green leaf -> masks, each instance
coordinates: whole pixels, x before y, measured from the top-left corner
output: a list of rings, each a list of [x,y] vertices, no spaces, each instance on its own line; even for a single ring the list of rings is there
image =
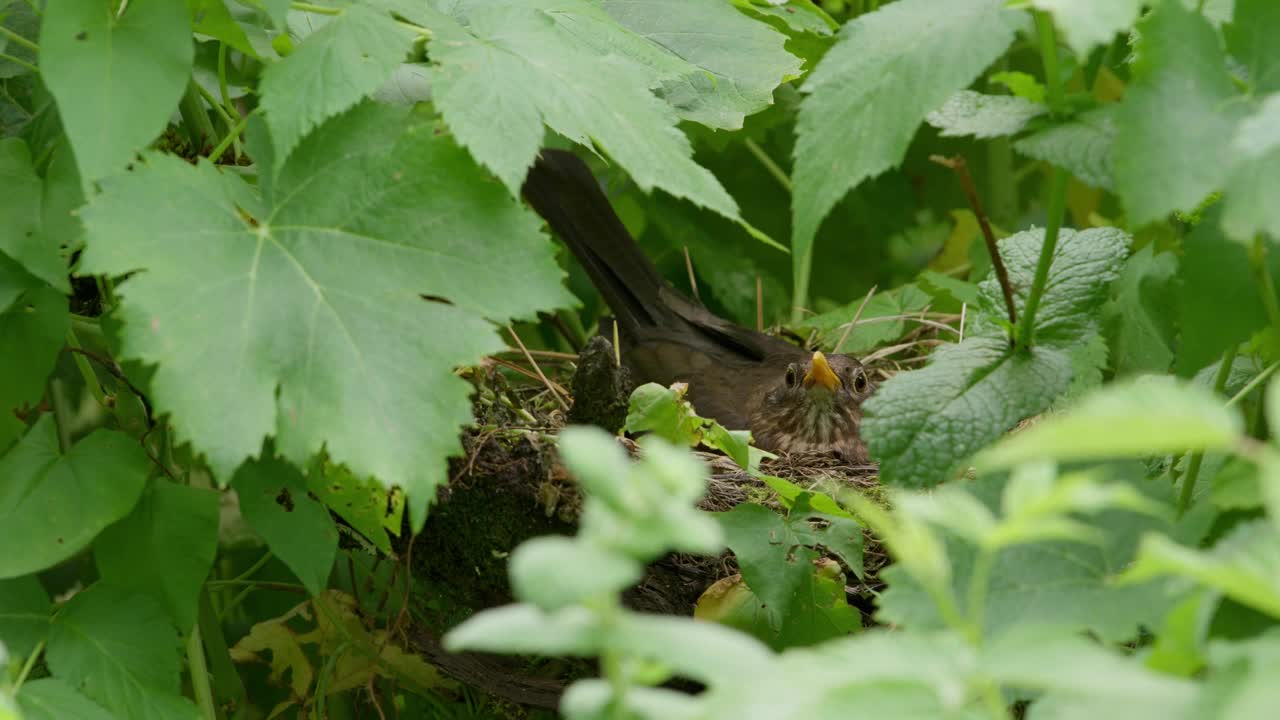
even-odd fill
[[[584,656],[597,652],[604,637],[597,615],[586,608],[569,607],[550,614],[532,605],[514,604],[481,611],[447,632],[443,640],[444,647],[451,652],[462,650],[515,653],[535,653],[543,655],[563,655]]]
[[[1128,28],[1137,20],[1145,2],[1141,0],[1030,0],[1031,6],[1052,14],[1055,23],[1063,32],[1067,43],[1082,61],[1095,46],[1109,44],[1116,34]]]
[[[1233,599],[1275,617],[1280,617],[1280,536],[1275,527],[1264,520],[1257,520],[1239,525],[1209,550],[1201,551],[1183,546],[1162,535],[1151,534],[1144,537],[1135,562],[1121,578],[1126,581],[1135,582],[1168,575],[1184,577],[1219,591]]]
[[[94,556],[101,576],[105,581],[140,592],[160,601],[177,627],[185,632],[195,625],[198,593],[212,566],[217,547],[219,520],[219,495],[214,491],[157,480],[128,516],[104,530],[94,545]]]
[[[1280,238],[1280,206],[1274,202],[1273,189],[1280,185],[1280,110],[1280,92],[1268,97],[1257,112],[1247,117],[1241,122],[1229,149],[1235,161],[1230,177],[1226,182],[1222,225],[1227,234],[1239,241],[1249,241],[1258,233],[1268,233],[1273,238]]]
[[[0,3],[3,8],[0,23],[20,37],[36,43],[40,25],[40,14],[34,5],[8,0]],[[35,51],[0,35],[0,48],[5,54],[32,65],[38,62]],[[0,78],[10,78],[28,74],[30,69],[6,58],[0,57]]]
[[[662,77],[658,94],[672,106],[683,120],[694,121],[712,128],[734,130],[742,128],[745,116],[758,112],[773,104],[773,90],[783,82],[799,75],[801,61],[783,48],[786,37],[765,24],[749,19],[722,0],[604,0],[603,9],[621,26],[682,61],[684,66],[666,61],[678,75]]]
[[[249,41],[244,31],[235,21],[223,0],[186,0],[191,17],[192,29],[197,33],[210,36],[251,57],[258,58],[258,54]]]
[[[269,549],[290,568],[312,595],[318,595],[325,588],[336,555],[338,538],[336,527],[326,508],[308,492],[304,478],[294,466],[279,459],[266,458],[243,464],[232,479],[232,486],[239,496],[241,513],[250,526],[264,539]]]
[[[685,446],[695,446],[701,439],[703,419],[696,415],[690,403],[684,399],[684,388],[668,388],[656,383],[646,383],[633,391],[630,397],[626,425],[626,431],[632,433],[651,432],[673,444]]]
[[[123,299],[123,355],[159,365],[151,385],[156,410],[171,413],[181,438],[191,440],[223,481],[272,434],[285,457],[303,466],[323,444],[334,461],[406,490],[416,523],[421,523],[435,487],[445,479],[445,455],[461,452],[456,429],[471,418],[468,383],[454,376],[451,369],[503,347],[486,318],[504,319],[571,302],[549,244],[538,231],[536,218],[485,177],[464,153],[427,123],[411,121],[405,108],[365,105],[327,123],[299,146],[261,201],[239,177],[165,156],[151,156],[136,171],[116,179],[84,213],[92,242],[81,261],[82,272],[119,274],[145,268],[117,288]],[[449,300],[451,304],[423,301],[422,294]]]
[[[808,261],[814,237],[824,217],[851,188],[901,162],[920,122],[954,93],[970,84],[1012,42],[1018,14],[1005,9],[1003,0],[954,0],[942,4],[929,0],[899,0],[845,24],[838,41],[806,81],[801,90],[809,94],[799,113],[795,151],[793,218],[793,263],[797,270]]]
[[[1001,85],[1005,87],[1014,95],[1038,104],[1044,104],[1046,96],[1046,88],[1035,76],[1021,71],[1000,71],[992,74],[988,79],[990,83]]]
[[[121,433],[100,428],[75,444],[66,454],[59,454],[58,437],[52,414],[43,414],[25,437],[0,460],[0,547],[23,548],[23,552],[0,555],[0,578],[12,578],[48,568],[80,552],[103,528],[127,515],[139,497],[151,463],[137,440]]]
[[[1112,227],[1080,231],[1062,230],[1036,320],[1036,345],[1028,352],[1013,350],[1001,322],[1005,322],[1002,293],[993,277],[979,284],[981,310],[971,321],[969,333],[963,343],[938,349],[927,367],[893,376],[865,404],[862,430],[872,456],[879,459],[881,476],[886,483],[928,487],[946,479],[959,462],[999,437],[1019,421],[1049,407],[1080,373],[1075,352],[1097,336],[1096,311],[1105,299],[1128,245],[1128,236]],[[999,243],[1020,315],[1030,288],[1043,238],[1043,230],[1022,232]]]
[[[1232,449],[1241,437],[1243,425],[1239,417],[1208,390],[1164,376],[1148,376],[1131,381],[1111,384],[1088,397],[1068,411],[1043,420],[1003,441],[973,460],[980,468],[997,469],[1035,460],[1050,459],[1064,461],[1146,456],[1189,451],[1223,451]]]
[[[179,675],[181,667],[178,636],[161,606],[153,599],[100,583],[79,593],[64,606],[53,624],[46,652],[47,662],[55,677],[63,679],[120,716],[140,720],[194,720],[201,715],[192,703],[180,695]]]
[[[1280,30],[1280,6],[1270,0],[1234,0],[1234,13],[1231,24],[1223,29],[1230,55],[1247,67],[1249,84],[1256,95],[1280,91],[1280,49],[1273,40]]]
[[[1201,221],[1183,240],[1183,257],[1179,267],[1178,313],[1181,320],[1181,335],[1177,350],[1176,368],[1179,375],[1189,377],[1221,356],[1225,348],[1248,339],[1256,330],[1266,325],[1268,318],[1257,283],[1252,281],[1252,267],[1247,249],[1241,244],[1228,241],[1222,236],[1220,208],[1214,207],[1207,210]],[[1267,259],[1273,276],[1280,271],[1280,253],[1270,252]],[[1231,308],[1231,312],[1222,312],[1220,308]]]
[[[778,27],[783,27],[793,33],[806,33],[829,38],[840,25],[811,0],[773,0],[769,2],[757,2],[753,0],[733,0],[733,4],[741,11],[749,15],[768,19]]]
[[[987,95],[969,90],[961,90],[950,97],[941,107],[925,116],[925,121],[941,131],[943,137],[971,136],[981,139],[1013,135],[1021,131],[1031,119],[1043,114],[1046,110],[1045,106],[1031,102],[1021,97],[1004,95]]]
[[[42,184],[32,167],[30,153],[25,142],[19,138],[0,139],[0,186],[6,189],[0,197],[0,216],[6,219],[0,226],[0,252],[20,264],[26,271],[65,293],[70,292],[67,267],[58,252],[58,247],[41,232],[42,220]],[[0,300],[0,309],[7,305]]]
[[[1103,311],[1110,348],[1111,363],[1117,375],[1151,372],[1163,374],[1169,370],[1174,358],[1178,292],[1175,282],[1179,259],[1171,252],[1156,253],[1153,245],[1148,245],[1130,257],[1115,284],[1115,297]]]
[[[738,206],[711,173],[692,161],[689,140],[675,125],[677,118],[673,109],[649,91],[664,75],[628,54],[639,46],[653,52],[653,45],[617,25],[600,7],[573,0],[535,4],[475,3],[458,8],[465,29],[452,20],[430,17],[424,22],[434,33],[428,49],[436,68],[433,78],[433,99],[454,134],[478,161],[496,174],[514,196],[518,194],[526,172],[542,144],[544,125],[576,143],[598,148],[625,169],[646,193],[655,187],[738,221]]]
[[[531,602],[544,610],[552,612],[576,605],[590,605],[595,599],[612,597],[643,578],[643,567],[631,557],[583,541],[562,537],[551,536],[531,539],[521,544],[511,555],[509,570],[515,595],[521,600]]]
[[[40,288],[23,293],[12,305],[0,310],[0,377],[6,379],[0,385],[0,413],[8,415],[12,409],[28,404],[36,404],[43,396],[47,378],[53,369],[67,334],[69,323],[66,297],[49,288]]]
[[[857,523],[846,518],[813,512],[803,494],[786,518],[762,506],[746,502],[718,516],[729,546],[737,558],[743,577],[753,593],[759,598],[775,632],[775,642],[780,646],[811,644],[846,634],[860,626],[860,615],[846,604],[842,582],[837,582],[838,592],[828,582],[827,570],[817,564],[821,556],[813,547],[824,546],[836,551],[857,573],[862,571],[862,532]],[[813,519],[831,523],[817,532],[810,524]],[[838,566],[830,569],[840,575]]]
[[[1089,542],[1057,540],[1007,546],[997,552],[990,571],[984,612],[985,636],[989,638],[1013,628],[1040,626],[1092,632],[1107,640],[1121,642],[1133,638],[1139,626],[1150,626],[1159,621],[1177,598],[1162,581],[1117,586],[1113,579],[1131,564],[1140,537],[1148,531],[1188,533],[1165,517],[1119,508],[1073,517],[1091,538]],[[895,564],[881,571],[880,578],[890,586],[880,597],[877,619],[917,630],[947,627],[935,599],[939,589],[928,589],[908,563],[914,559],[894,548]],[[977,552],[975,545],[952,534],[945,545],[951,576],[943,590],[955,597],[966,598]],[[1107,488],[1112,477],[1168,509],[1172,509],[1172,490],[1166,486],[1153,487],[1142,478],[1142,467],[1135,463],[1098,474],[1096,481]],[[967,485],[991,512],[1001,503],[1002,482],[988,476],[980,479],[976,485]],[[1033,521],[1027,529],[1040,530]]]
[[[1112,158],[1116,135],[1115,105],[1108,105],[1079,115],[1070,121],[1041,130],[1016,141],[1012,147],[1021,154],[1056,165],[1070,171],[1079,180],[1094,187],[1110,191],[1114,188]]]
[[[48,595],[36,575],[27,575],[0,581],[0,642],[13,657],[24,658],[47,636],[49,629],[51,605]]]
[[[1116,187],[1134,225],[1146,224],[1174,211],[1192,211],[1227,179],[1230,139],[1245,107],[1243,103],[1231,101],[1237,96],[1229,78],[1218,35],[1206,19],[1171,0],[1165,0],[1140,22],[1132,81],[1118,110],[1115,160]]]
[[[844,343],[840,345],[840,351],[855,354],[865,353],[878,346],[901,337],[906,327],[905,316],[922,311],[928,306],[930,297],[914,285],[908,284],[889,291],[876,293],[864,306],[857,325],[845,336],[846,325],[852,320],[864,299],[860,298],[843,307],[807,318],[798,325],[804,329],[818,331],[821,345],[832,349],[841,338],[845,337]]]
[[[116,716],[90,700],[65,681],[59,678],[47,677],[25,683],[18,698],[23,714],[23,720],[65,720],[72,717],[78,720],[116,720]]]
[[[306,38],[288,57],[268,67],[264,73],[259,90],[275,150],[273,171],[278,169],[303,138],[324,121],[348,109],[373,93],[389,78],[405,57],[413,40],[412,33],[397,24],[388,14],[359,5],[344,8],[343,13]]]
[[[388,497],[388,491],[373,479],[361,479],[344,466],[327,463],[313,465],[307,476],[308,490],[330,509],[341,517],[382,552],[390,554],[392,550],[387,531],[398,533],[400,529],[399,512],[394,509],[396,503]]]
[[[189,14],[184,4],[173,0],[133,0],[119,17],[99,0],[68,0],[60,5],[59,12],[46,14],[39,39],[41,76],[58,104],[59,113],[75,153],[83,182],[90,183],[123,170],[134,154],[162,133],[191,75],[193,52]]]

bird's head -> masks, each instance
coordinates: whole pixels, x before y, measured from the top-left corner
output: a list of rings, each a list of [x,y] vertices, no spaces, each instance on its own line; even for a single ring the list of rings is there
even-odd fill
[[[756,437],[779,450],[787,452],[835,450],[850,454],[852,447],[862,448],[858,435],[861,416],[860,404],[871,394],[873,388],[864,367],[854,358],[843,355],[826,356],[816,351],[809,359],[788,364],[783,374],[769,390],[760,405],[757,420],[751,424]],[[861,455],[866,451],[856,450],[852,455]]]

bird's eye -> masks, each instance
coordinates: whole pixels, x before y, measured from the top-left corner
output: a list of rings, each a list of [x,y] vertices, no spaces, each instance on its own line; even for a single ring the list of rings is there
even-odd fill
[[[868,381],[864,372],[858,370],[854,378],[853,387],[856,393],[861,393],[865,391],[867,387]]]
[[[786,370],[785,381],[788,388],[793,388],[796,386],[798,379],[798,373],[795,364],[790,364]]]

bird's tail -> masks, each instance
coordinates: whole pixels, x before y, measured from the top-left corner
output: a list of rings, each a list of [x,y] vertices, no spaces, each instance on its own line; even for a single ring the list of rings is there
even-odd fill
[[[659,295],[666,282],[623,225],[587,165],[573,153],[559,150],[543,150],[528,175],[523,187],[523,194],[531,205],[568,246],[612,310],[623,332],[631,333],[641,328],[664,324],[667,311]]]

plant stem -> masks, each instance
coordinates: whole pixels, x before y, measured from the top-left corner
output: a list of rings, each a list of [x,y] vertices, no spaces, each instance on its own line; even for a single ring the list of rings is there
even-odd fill
[[[1002,291],[1011,328],[1017,326],[1017,319],[1012,287],[987,216],[984,210],[971,175],[968,170],[967,163],[962,155],[957,155],[951,158],[945,158],[935,155],[930,160],[951,168],[957,175],[964,192],[979,224],[988,250],[994,271]]]
[[[1269,366],[1252,379],[1249,383],[1225,403],[1227,407],[1231,407],[1237,404],[1245,397],[1255,389],[1275,372],[1280,366],[1280,361]]]
[[[1034,16],[1038,34],[1043,65],[1046,78],[1047,96],[1051,112],[1055,115],[1060,114],[1064,108],[1065,95],[1060,72],[1056,37],[1052,18],[1045,11],[1035,11]]]
[[[38,67],[26,61],[6,53],[0,52],[0,58],[20,66],[33,73],[39,73]]]
[[[79,371],[87,387],[91,394],[101,407],[110,410],[106,395],[87,358],[80,352],[72,352],[72,356]],[[84,350],[73,329],[69,327],[66,336],[67,345],[74,350],[80,351]]]
[[[8,28],[0,25],[0,36],[6,37],[11,41],[32,51],[38,54],[39,50],[38,45]]]
[[[299,11],[323,15],[341,15],[344,11],[339,8],[315,5],[310,3],[300,2],[291,2],[289,7]]]
[[[1195,487],[1204,457],[1204,451],[1197,451],[1191,455],[1186,475],[1181,490],[1178,502],[1178,516],[1181,517],[1189,509]],[[1214,391],[1216,395],[1222,393],[1228,379],[1238,351],[1238,345],[1232,345],[1224,354],[1221,364],[1214,381]]]
[[[208,668],[205,657],[203,644],[201,638],[200,625],[198,621],[193,627],[188,637],[187,648],[188,663],[193,692],[198,705],[205,720],[217,720],[217,715],[211,689]]]
[[[1250,255],[1250,260],[1258,286],[1267,314],[1278,339],[1280,339],[1280,303],[1277,299],[1275,284],[1267,261],[1268,249],[1265,238],[1259,233],[1254,239]]]
[[[212,686],[221,705],[243,706],[246,693],[241,680],[230,657],[227,645],[207,588],[202,588],[199,599],[198,614],[204,644],[211,673]]]
[[[790,178],[762,148],[750,138],[744,139],[744,145],[769,173],[788,193],[792,193],[792,184]]]
[[[985,601],[989,579],[995,561],[995,551],[984,547],[980,547],[971,572],[966,597],[966,606],[971,633],[971,640],[976,646],[981,644],[985,621]]]
[[[246,115],[230,129],[227,135],[210,152],[209,157],[215,164],[222,155],[238,138],[239,134],[243,132],[249,119],[249,115]]]
[[[1034,321],[1047,281],[1061,228],[1065,207],[1067,183],[1070,176],[1066,171],[1055,166],[1050,183],[1050,192],[1044,239],[1033,282],[1027,297],[1023,312],[1021,327],[1015,337],[1016,343],[1027,349],[1033,346]]]
[[[40,640],[33,649],[30,654],[26,659],[15,681],[11,692],[16,695],[33,669],[45,646],[45,640]]]
[[[179,109],[189,140],[194,151],[199,154],[216,135],[214,128],[205,109],[198,83],[191,79],[179,104]]]

